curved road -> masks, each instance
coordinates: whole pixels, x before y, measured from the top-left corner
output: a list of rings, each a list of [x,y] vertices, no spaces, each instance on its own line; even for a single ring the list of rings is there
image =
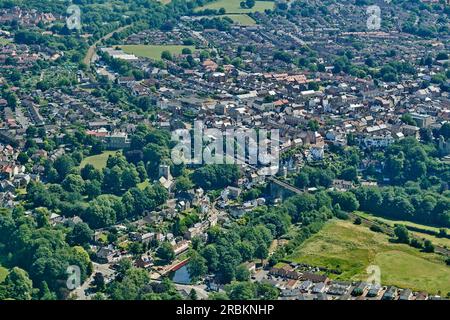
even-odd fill
[[[92,45],[90,46],[86,55],[84,59],[83,58],[83,63],[84,63],[89,66],[91,64],[92,60],[97,48],[97,45],[103,41],[108,39],[112,37],[114,33],[119,32],[120,32],[131,26],[132,25],[128,25],[119,28],[109,33],[98,40]]]

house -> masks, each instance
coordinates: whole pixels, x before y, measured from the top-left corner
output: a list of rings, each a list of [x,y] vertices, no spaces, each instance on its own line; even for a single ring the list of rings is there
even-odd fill
[[[322,282],[322,283],[326,284],[329,282],[329,278],[325,275],[323,275],[312,273],[306,272],[301,275],[301,280],[305,280],[310,281],[314,283],[318,283]]]
[[[412,291],[409,289],[406,289],[402,290],[399,296],[399,300],[411,300],[412,296]]]
[[[354,188],[354,185],[352,181],[348,181],[339,179],[334,179],[332,183],[333,190],[334,189],[338,191],[348,191]]]
[[[15,185],[10,181],[6,180],[4,180],[0,182],[0,192],[9,192],[14,193],[16,189]]]
[[[285,265],[281,267],[274,267],[270,269],[269,274],[276,276],[279,276],[284,278],[295,279],[300,279],[300,274],[296,271],[289,265]]]
[[[299,290],[302,292],[308,292],[310,288],[312,288],[314,285],[312,281],[306,280],[308,281],[304,281],[299,287]]]
[[[351,294],[353,296],[360,296],[364,294],[368,287],[369,286],[368,283],[364,282],[359,282],[352,291]]]
[[[147,269],[151,267],[153,264],[153,259],[148,255],[142,255],[142,256],[135,260],[135,265],[139,268]]]
[[[369,289],[366,295],[368,297],[376,297],[380,294],[381,290],[381,286],[378,284],[374,284],[370,285]]]
[[[382,297],[382,300],[394,300],[397,296],[397,288],[396,288],[392,286],[388,287],[386,291]]]
[[[312,293],[321,293],[325,292],[326,287],[325,283],[321,282],[317,283],[316,283],[312,289]]]
[[[99,261],[100,262],[105,263],[109,263],[113,261],[116,254],[116,251],[109,247],[103,247],[101,248],[100,248],[96,255]]]
[[[351,285],[347,283],[339,282],[334,282],[329,288],[327,292],[328,294],[335,295],[343,295],[348,294],[349,291],[351,287]]]

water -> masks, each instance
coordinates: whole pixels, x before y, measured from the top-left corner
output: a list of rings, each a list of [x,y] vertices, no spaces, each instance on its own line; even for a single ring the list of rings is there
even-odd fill
[[[191,282],[190,275],[188,270],[187,265],[186,265],[174,272],[172,279],[173,282],[180,284],[190,284]]]

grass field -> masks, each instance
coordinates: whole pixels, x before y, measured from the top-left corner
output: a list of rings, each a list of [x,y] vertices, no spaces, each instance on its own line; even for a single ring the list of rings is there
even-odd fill
[[[100,170],[106,167],[107,161],[109,156],[111,155],[115,155],[117,151],[106,151],[101,154],[93,156],[87,157],[83,159],[80,165],[80,168],[82,168],[89,164],[93,165],[96,169],[100,169]]]
[[[149,185],[150,187],[150,182],[148,179],[146,180],[145,181],[138,184],[137,187],[142,190],[146,189]]]
[[[129,54],[134,54],[135,56],[153,59],[154,60],[161,60],[161,55],[163,51],[168,51],[172,54],[176,55],[181,54],[184,48],[188,48],[195,52],[195,46],[173,45],[123,45],[119,47],[121,47],[123,51]]]
[[[5,45],[11,43],[11,40],[5,38],[1,38],[0,36],[0,45]]]
[[[0,283],[2,283],[5,279],[8,274],[8,269],[4,268],[5,267],[0,266]]]
[[[304,263],[334,269],[338,269],[343,272],[339,275],[331,275],[332,278],[347,280],[362,280],[367,278],[366,268],[370,265],[374,264],[379,266],[381,270],[381,280],[383,285],[394,285],[400,287],[426,291],[430,293],[436,293],[440,290],[444,296],[450,291],[450,268],[445,265],[444,258],[436,254],[423,253],[407,245],[389,242],[389,236],[373,232],[361,225],[355,225],[348,221],[332,220],[326,224],[322,230],[302,244],[288,259],[294,262]]]
[[[363,212],[355,212],[355,214],[367,219],[374,221],[378,221],[386,224],[393,227],[397,224],[401,224],[407,226],[428,230],[436,232],[439,232],[439,228],[415,223],[407,221],[393,220],[388,219],[374,216],[370,214]],[[410,233],[418,237],[430,240],[433,244],[441,246],[450,248],[450,239],[446,238],[442,238],[431,235],[424,233],[414,231],[410,231]],[[450,228],[445,228],[448,234],[450,234]]]
[[[227,15],[217,16],[220,17],[224,17],[224,16],[228,17],[233,20],[234,23],[237,24],[245,26],[249,26],[256,25],[256,21],[248,15],[246,14],[225,14]]]
[[[274,1],[256,1],[255,6],[250,9],[244,9],[240,7],[241,0],[218,0],[214,2],[209,3],[204,6],[196,8],[197,11],[208,9],[213,9],[218,10],[224,8],[228,14],[232,13],[237,13],[239,14],[257,12],[263,12],[268,9],[274,9]]]

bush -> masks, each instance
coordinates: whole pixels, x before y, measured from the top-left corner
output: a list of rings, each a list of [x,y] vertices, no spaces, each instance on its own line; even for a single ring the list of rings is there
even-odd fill
[[[423,248],[423,244],[420,240],[413,238],[410,243],[411,246],[415,248],[421,249]]]
[[[348,220],[349,218],[348,214],[345,211],[341,210],[337,210],[335,214],[338,219],[344,220]]]
[[[362,223],[362,222],[361,218],[357,217],[354,221],[354,224],[357,225],[361,225]]]
[[[381,227],[380,227],[377,225],[372,225],[370,228],[370,230],[374,232],[378,232],[381,233],[382,231]]]

